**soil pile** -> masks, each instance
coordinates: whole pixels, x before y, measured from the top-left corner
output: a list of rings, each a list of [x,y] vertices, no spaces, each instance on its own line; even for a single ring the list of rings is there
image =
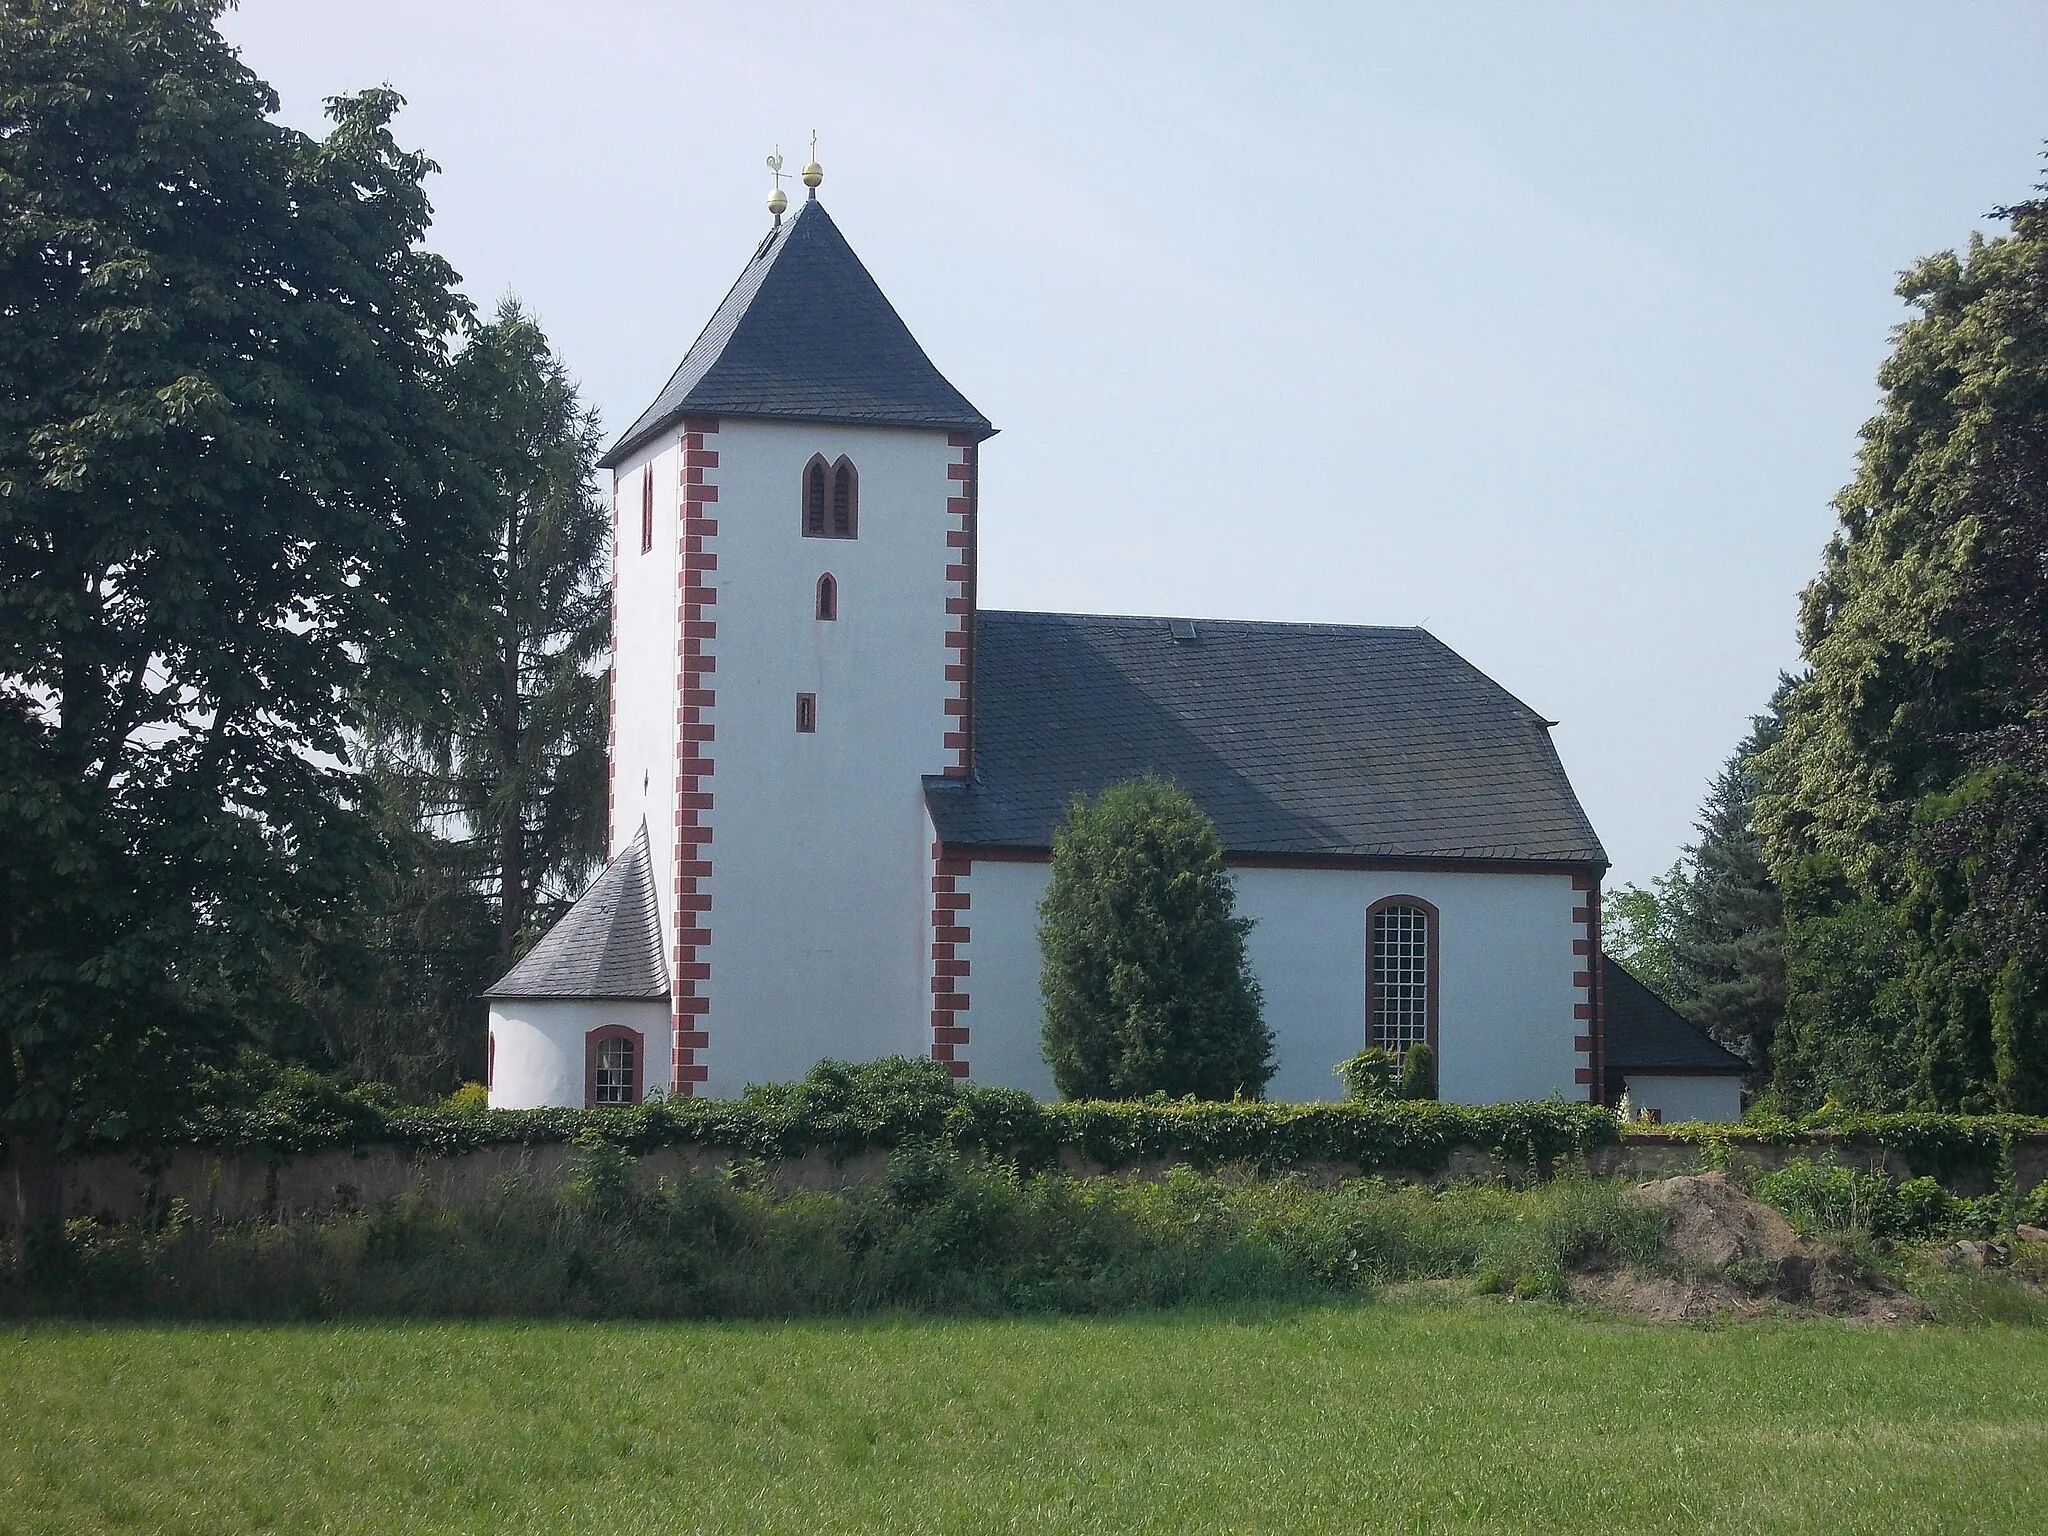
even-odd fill
[[[1773,1306],[1873,1323],[1909,1322],[1927,1317],[1926,1309],[1890,1282],[1831,1245],[1801,1237],[1780,1213],[1754,1200],[1722,1173],[1664,1179],[1638,1186],[1629,1197],[1657,1213],[1663,1225],[1668,1273],[1653,1274],[1628,1270],[1585,1273],[1572,1277],[1573,1299],[1659,1320],[1755,1315]]]

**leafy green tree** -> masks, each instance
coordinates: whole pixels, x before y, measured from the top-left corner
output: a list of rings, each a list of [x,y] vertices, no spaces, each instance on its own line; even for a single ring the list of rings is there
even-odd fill
[[[2021,1101],[2021,1078],[2001,1084],[1998,1063],[2028,1060],[2041,1019],[2015,1000],[2039,996],[2048,970],[2048,637],[2048,202],[2004,210],[2012,233],[1924,260],[1904,275],[1899,291],[1918,313],[1902,327],[1880,375],[1884,405],[1864,429],[1858,476],[1836,501],[1841,523],[1802,605],[1802,642],[1811,670],[1785,700],[1783,736],[1759,754],[1756,817],[1766,859],[1781,884],[1813,858],[1839,869],[1849,893],[1836,911],[1787,916],[1787,1027],[1801,1011],[1800,988],[1820,980],[1796,960],[1801,922],[1834,922],[1855,907],[1886,907],[1903,939],[1856,952],[1888,959],[1910,999],[1912,1022],[1893,1046],[1913,1068],[1910,1102],[1939,1109]],[[2006,996],[2008,1049],[2001,1055],[1991,1040],[1994,990]],[[1814,1023],[1802,1021],[1800,1052],[1811,1060]],[[1883,926],[1862,913],[1859,932]]]
[[[1157,1092],[1214,1099],[1259,1096],[1273,1072],[1272,1036],[1261,1018],[1261,990],[1244,950],[1251,921],[1235,915],[1234,892],[1214,826],[1183,789],[1151,776],[1108,788],[1092,802],[1077,798],[1053,841],[1051,879],[1040,909],[1044,1050],[1060,1093],[1070,1098],[1130,1098]]]
[[[216,33],[219,0],[0,0],[0,446],[0,921],[0,1102],[22,1224],[41,1230],[59,1211],[55,1155],[64,1136],[89,1121],[108,1131],[174,1096],[233,1043],[239,1003],[266,955],[345,906],[380,852],[373,808],[344,760],[357,699],[391,690],[432,694],[448,644],[451,595],[469,591],[482,536],[451,434],[445,387],[448,339],[469,314],[448,265],[424,251],[427,160],[399,150],[388,127],[401,99],[386,89],[329,101],[332,132],[318,140],[274,122],[275,97]]]
[[[1629,882],[1603,894],[1601,906],[1601,947],[1660,997],[1676,1004],[1681,996],[1674,983],[1673,940],[1678,911],[1684,900],[1687,872],[1681,860],[1663,875],[1654,877],[1648,889]]]

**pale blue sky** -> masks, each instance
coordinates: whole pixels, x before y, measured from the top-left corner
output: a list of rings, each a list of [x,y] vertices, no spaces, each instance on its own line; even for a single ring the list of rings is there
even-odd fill
[[[246,0],[224,28],[308,128],[324,94],[390,81],[411,100],[398,132],[438,161],[435,241],[482,303],[514,291],[532,306],[614,431],[657,391],[766,228],[764,155],[777,141],[794,168],[816,127],[830,211],[943,371],[1004,430],[984,451],[982,598],[989,606],[1425,625],[1560,725],[1554,736],[1621,879],[1644,881],[1676,856],[1707,781],[1796,654],[1795,596],[1815,569],[1899,307],[1895,273],[1922,254],[1957,245],[2037,182],[2048,123],[2048,8],[2038,4],[1205,6],[656,4],[649,0]]]

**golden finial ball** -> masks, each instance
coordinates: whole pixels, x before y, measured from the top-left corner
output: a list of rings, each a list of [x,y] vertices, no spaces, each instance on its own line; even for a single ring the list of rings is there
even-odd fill
[[[814,190],[821,184],[823,177],[822,167],[814,160],[805,164],[801,173],[802,181],[806,187]]]
[[[788,204],[787,196],[778,186],[771,193],[767,201],[767,206],[772,215],[778,218],[786,211]]]

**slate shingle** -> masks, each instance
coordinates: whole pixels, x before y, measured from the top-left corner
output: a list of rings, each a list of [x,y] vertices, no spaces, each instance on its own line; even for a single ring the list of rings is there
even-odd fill
[[[821,205],[813,198],[766,237],[669,382],[599,463],[610,468],[686,414],[942,429],[987,437],[996,429],[937,370]]]
[[[1750,1069],[1743,1059],[1720,1045],[1659,997],[1611,957],[1602,956],[1604,999],[1605,1065],[1610,1072],[1652,1073],[1660,1070],[1744,1074]]]
[[[926,780],[926,799],[941,838],[961,847],[1046,848],[1071,798],[1153,770],[1185,787],[1213,819],[1230,854],[1429,858],[1605,866],[1606,857],[1563,771],[1543,719],[1422,629],[1200,620],[1180,639],[1170,619],[985,611],[977,617],[975,781]]]
[[[563,917],[509,973],[482,995],[488,998],[660,999],[669,996],[647,830],[644,823],[635,839],[598,877]]]

